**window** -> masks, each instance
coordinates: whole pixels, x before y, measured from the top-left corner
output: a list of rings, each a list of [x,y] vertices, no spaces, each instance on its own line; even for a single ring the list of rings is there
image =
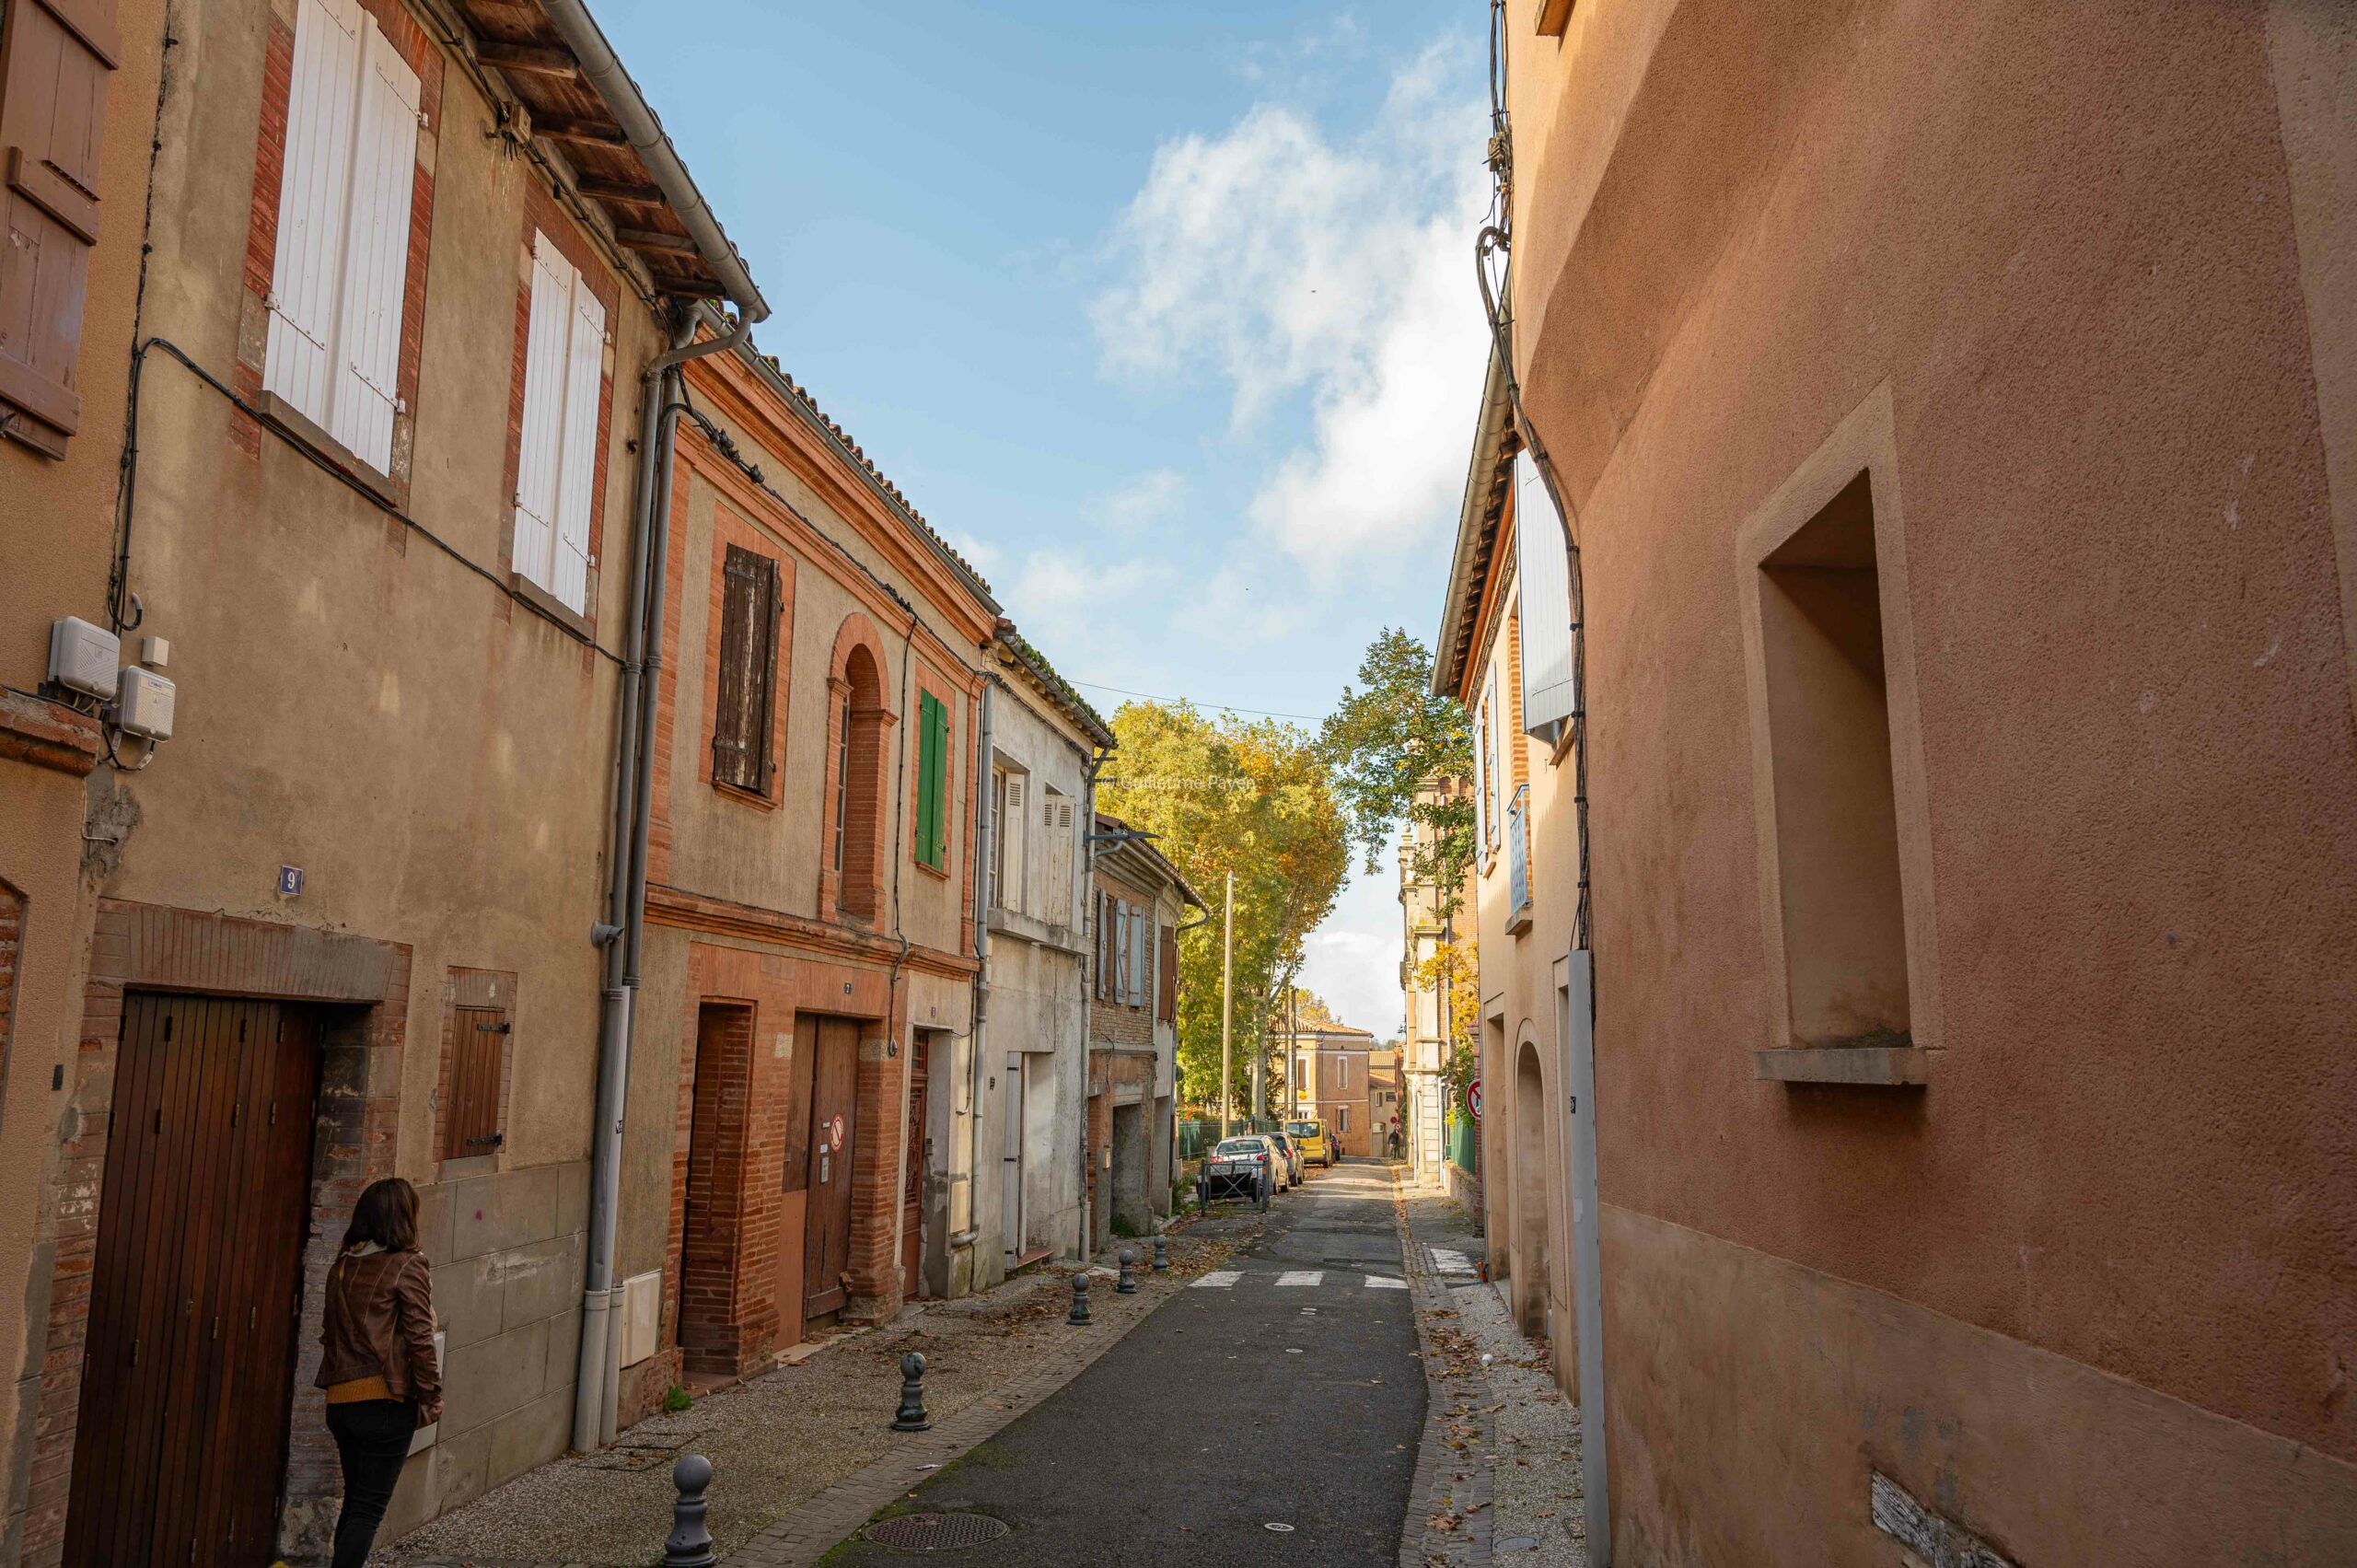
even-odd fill
[[[1070,923],[1075,858],[1074,804],[1071,797],[1050,786],[1044,792],[1041,816],[1045,892],[1040,912],[1056,924]]]
[[[1474,796],[1476,810],[1476,850],[1484,850],[1494,842],[1493,821],[1489,807],[1493,762],[1491,742],[1492,691],[1494,685],[1494,676],[1484,675],[1484,693],[1477,704],[1473,719],[1476,776]]]
[[[839,877],[844,868],[848,806],[851,791],[851,769],[853,718],[852,695],[846,691],[839,703],[835,766],[835,816],[832,865]]]
[[[1028,907],[1026,875],[1028,826],[1029,822],[1028,776],[1020,772],[1001,768],[994,772],[993,820],[997,832],[993,868],[994,901],[1000,908],[1021,912]]]
[[[1759,562],[1759,583],[1775,853],[1793,1038],[1803,1044],[1906,1043],[1910,1023],[1904,908],[1871,484],[1864,472]]]
[[[1350,1130],[1350,1107],[1346,1105],[1335,1106],[1336,1130],[1338,1133],[1348,1133]]]
[[[830,903],[844,915],[862,922],[876,922],[882,905],[880,867],[889,842],[886,839],[883,683],[879,665],[869,646],[854,645],[843,655],[837,706],[831,718],[836,727],[831,864],[821,875],[821,908]]]
[[[935,870],[946,869],[948,846],[948,812],[949,732],[947,706],[931,691],[925,691],[920,702],[919,760],[914,851],[919,863]]]
[[[586,609],[599,401],[604,369],[605,312],[584,274],[578,272],[546,234],[534,232],[513,560],[515,572],[578,613]]]
[[[1178,951],[1175,926],[1164,925],[1159,928],[1159,944],[1157,1018],[1162,1021],[1175,1021],[1178,993]]]
[[[777,638],[781,604],[778,562],[732,544],[726,547],[722,584],[722,615],[713,740],[713,781],[716,783],[766,796],[774,771],[772,740]]]
[[[1346,1091],[1349,1086],[1349,1072],[1350,1061],[1347,1055],[1337,1055],[1336,1060],[1337,1074],[1336,1078],[1337,1089]]]
[[[1129,998],[1130,1005],[1144,1007],[1153,991],[1154,930],[1151,909],[1144,906],[1133,906],[1131,917],[1132,981]]]
[[[454,1008],[447,1105],[443,1108],[444,1141],[441,1156],[445,1161],[493,1154],[505,1140],[500,1124],[500,1104],[505,1041],[511,1027],[505,1010],[497,1007],[460,1006]]]
[[[1527,450],[1515,458],[1514,505],[1517,562],[1517,622],[1522,633],[1521,689],[1524,730],[1552,746],[1560,741],[1577,706],[1568,554],[1559,516]]]
[[[418,130],[419,78],[356,0],[298,0],[264,362],[264,387],[380,473],[390,469]]]
[[[62,18],[81,14],[79,6],[47,7],[20,1],[5,8],[7,46],[0,52],[0,146],[7,186],[0,194],[0,429],[52,457],[62,457],[79,420],[76,372],[89,254],[99,232],[99,161],[112,63],[88,35]]]

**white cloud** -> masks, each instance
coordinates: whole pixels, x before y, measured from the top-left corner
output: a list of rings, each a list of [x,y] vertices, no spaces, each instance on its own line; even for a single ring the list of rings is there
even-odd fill
[[[1405,1005],[1398,972],[1402,951],[1401,918],[1396,889],[1382,877],[1355,873],[1328,919],[1306,939],[1301,985],[1323,998],[1341,1021],[1372,1031],[1379,1040],[1389,1040],[1400,1033]]]
[[[1125,607],[1150,601],[1148,591],[1170,579],[1170,569],[1161,562],[1143,558],[1097,563],[1062,550],[1032,550],[998,594],[1004,611],[1035,646],[1042,649],[1066,677],[1124,681],[1136,665],[1129,645],[1141,635],[1138,617]]]
[[[1131,537],[1176,516],[1187,490],[1185,478],[1178,472],[1168,469],[1158,469],[1143,474],[1102,496],[1096,503],[1097,515],[1114,533]]]
[[[1484,365],[1486,334],[1472,278],[1471,244],[1488,199],[1484,106],[1469,91],[1479,72],[1462,44],[1432,47],[1394,75],[1386,102],[1367,130],[1339,140],[1295,109],[1260,104],[1220,136],[1190,135],[1163,145],[1119,230],[1128,273],[1092,309],[1105,366],[1120,377],[1144,382],[1213,373],[1229,385],[1231,425],[1239,431],[1271,419],[1286,399],[1308,403],[1307,436],[1279,459],[1247,509],[1254,528],[1322,581],[1353,560],[1380,559],[1450,522]]]

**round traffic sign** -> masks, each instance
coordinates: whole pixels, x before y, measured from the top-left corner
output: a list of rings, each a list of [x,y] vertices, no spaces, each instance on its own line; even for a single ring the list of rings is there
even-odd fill
[[[1478,1077],[1470,1082],[1468,1090],[1468,1103],[1472,1117],[1479,1121],[1482,1116],[1482,1096],[1481,1082]]]
[[[843,1118],[839,1114],[832,1118],[829,1127],[830,1144],[832,1149],[840,1150],[844,1141],[845,1133],[845,1125]]]

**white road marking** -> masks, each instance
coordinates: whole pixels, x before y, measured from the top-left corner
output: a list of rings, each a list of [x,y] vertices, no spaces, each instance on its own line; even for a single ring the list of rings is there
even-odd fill
[[[1323,1272],[1319,1271],[1288,1271],[1281,1273],[1274,1283],[1281,1287],[1313,1287],[1322,1283]]]
[[[1408,1289],[1408,1284],[1404,1279],[1379,1275],[1366,1275],[1364,1281],[1366,1288],[1387,1289]]]
[[[1229,1288],[1237,1283],[1243,1276],[1241,1271],[1214,1271],[1207,1272],[1193,1282],[1193,1288]]]
[[[1434,1247],[1428,1249],[1434,1271],[1444,1275],[1473,1275],[1476,1272],[1469,1257],[1462,1250]]]

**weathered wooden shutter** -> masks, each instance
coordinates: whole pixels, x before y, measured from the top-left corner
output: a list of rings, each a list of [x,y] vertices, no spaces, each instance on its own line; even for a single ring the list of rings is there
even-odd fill
[[[1488,702],[1486,696],[1477,706],[1473,718],[1475,763],[1474,801],[1476,811],[1476,832],[1475,848],[1477,853],[1489,842],[1488,812],[1490,761]]]
[[[566,361],[569,348],[573,270],[545,234],[534,234],[532,285],[528,324],[526,380],[517,479],[516,535],[512,561],[516,573],[553,592],[557,508],[561,476]]]
[[[576,611],[586,609],[597,456],[597,431],[604,355],[605,313],[584,275],[575,273],[568,319],[569,334],[556,512],[553,594]]]
[[[343,244],[343,281],[333,342],[339,366],[324,425],[340,443],[379,471],[389,471],[396,406],[418,122],[419,78],[371,19],[365,26],[350,189],[349,219]]]
[[[724,562],[719,661],[714,702],[713,775],[715,781],[749,790],[767,790],[770,671],[773,645],[776,563],[741,547],[729,545]]]
[[[1157,1017],[1165,1021],[1175,1021],[1178,993],[1178,949],[1176,928],[1166,925],[1160,928],[1159,944],[1160,955]]]
[[[504,1008],[458,1007],[454,1013],[448,1103],[444,1111],[445,1137],[441,1158],[453,1159],[492,1153],[504,1139],[499,1123],[499,1099],[505,1050],[510,1026]]]
[[[119,54],[114,0],[0,0],[0,215],[6,221],[0,238],[0,412],[30,416],[5,422],[18,438],[60,457],[80,417],[76,371],[90,252],[99,238],[99,171],[108,87]]]
[[[1028,779],[1020,773],[1008,773],[1005,778],[1004,809],[1000,821],[1001,906],[1016,912],[1028,910],[1027,868],[1028,822]]]
[[[1110,972],[1112,900],[1105,891],[1097,889],[1095,894],[1096,920],[1096,995],[1100,1001],[1110,997],[1111,976]]]
[[[334,327],[344,261],[355,100],[366,18],[355,0],[299,0],[283,160],[264,369],[264,387],[319,424],[327,424],[333,376]]]

